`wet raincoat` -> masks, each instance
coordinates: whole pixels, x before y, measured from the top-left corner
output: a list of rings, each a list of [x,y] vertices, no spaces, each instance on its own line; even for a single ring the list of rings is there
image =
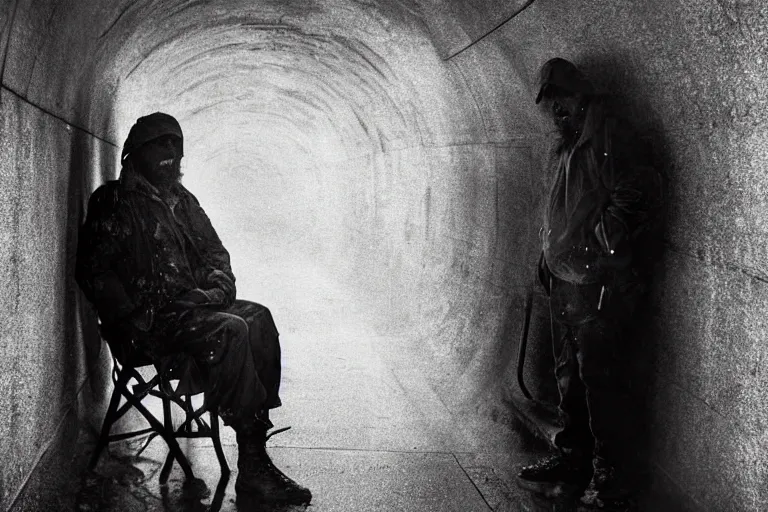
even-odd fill
[[[180,382],[176,392],[193,394],[205,390],[207,406],[218,409],[226,424],[240,416],[253,416],[261,410],[279,406],[280,356],[278,333],[269,310],[261,305],[237,299],[229,255],[196,198],[179,182],[163,198],[156,188],[126,162],[119,180],[109,182],[98,188],[90,198],[86,221],[80,232],[76,278],[85,295],[95,306],[102,323],[102,332],[112,348],[131,343],[150,356],[158,368]],[[188,299],[193,292],[205,299],[192,306]]]
[[[561,280],[576,284],[611,284],[617,279],[628,279],[646,270],[646,238],[651,232],[660,199],[660,177],[652,165],[650,153],[646,147],[622,121],[608,115],[604,102],[596,97],[589,104],[582,133],[572,148],[562,145],[554,152],[550,165],[551,188],[542,231],[543,259],[547,270]]]
[[[118,181],[111,181],[97,189],[90,198],[86,222],[81,232],[77,270],[78,281],[86,296],[95,306],[106,329],[116,328],[121,320],[140,311],[142,320],[141,331],[148,331],[152,329],[157,314],[194,288],[211,289],[220,305],[229,306],[235,299],[234,276],[231,269],[229,255],[196,198],[180,182],[171,189],[173,209],[160,196],[158,191],[142,176],[126,165]],[[211,280],[217,270],[233,284],[225,287]]]
[[[609,489],[629,489],[632,485],[631,471],[638,420],[630,382],[631,356],[641,343],[635,338],[645,292],[659,238],[657,230],[662,194],[661,176],[653,165],[650,150],[624,122],[610,116],[602,99],[593,97],[587,107],[585,122],[579,139],[570,146],[563,144],[554,151],[551,165],[551,188],[542,231],[543,254],[540,263],[540,278],[549,292],[556,380],[560,394],[561,429],[553,439],[558,448],[585,463],[590,457],[595,472]]]

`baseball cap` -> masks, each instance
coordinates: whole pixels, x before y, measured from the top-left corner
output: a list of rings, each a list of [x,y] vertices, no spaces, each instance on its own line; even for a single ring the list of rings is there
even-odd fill
[[[544,63],[539,73],[538,92],[535,103],[538,104],[552,86],[571,93],[594,94],[594,89],[591,83],[581,71],[571,62],[561,58],[553,58]]]

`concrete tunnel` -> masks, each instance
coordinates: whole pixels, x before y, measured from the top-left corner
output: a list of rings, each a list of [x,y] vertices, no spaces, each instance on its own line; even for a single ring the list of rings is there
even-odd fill
[[[120,172],[119,150],[134,119],[158,109],[178,117],[185,134],[184,184],[199,198],[232,255],[240,295],[271,307],[284,343],[284,403],[275,422],[294,425],[278,444],[343,449],[452,455],[466,475],[491,475],[501,490],[514,487],[506,445],[524,435],[518,423],[546,438],[546,412],[555,399],[544,297],[535,293],[525,372],[527,385],[543,405],[536,407],[523,397],[516,380],[516,363],[526,295],[532,290],[546,177],[541,169],[551,122],[534,104],[536,71],[549,57],[562,56],[579,64],[603,91],[616,96],[634,124],[648,133],[669,180],[664,255],[657,265],[651,314],[642,336],[648,369],[646,430],[651,489],[675,505],[667,510],[768,510],[768,323],[768,244],[768,121],[768,6],[758,1],[650,0],[646,2],[555,1],[315,0],[131,0],[6,0],[0,3],[0,103],[1,285],[0,504],[3,510],[40,510],[55,468],[68,468],[83,431],[97,432],[109,397],[109,356],[97,334],[94,314],[72,279],[77,233],[91,191]],[[323,488],[313,488],[320,510],[395,510],[322,502]],[[483,496],[479,510],[502,509],[476,480],[470,490]]]

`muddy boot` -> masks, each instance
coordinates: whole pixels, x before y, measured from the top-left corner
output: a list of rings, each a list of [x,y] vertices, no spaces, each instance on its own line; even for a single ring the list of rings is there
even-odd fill
[[[272,426],[258,420],[251,426],[237,429],[238,459],[238,474],[235,485],[236,492],[264,502],[298,505],[309,504],[312,497],[311,492],[298,484],[276,468],[266,451],[266,440],[274,434],[288,429],[281,429],[267,436],[267,430]]]
[[[590,479],[592,469],[588,459],[579,459],[562,453],[558,453],[523,468],[517,475],[518,486],[522,488],[551,498],[574,494],[578,497],[587,485]]]
[[[627,477],[619,477],[616,470],[600,458],[596,458],[594,462],[595,467],[593,476],[588,486],[580,500],[579,512],[601,511],[610,512],[629,512],[636,509],[631,491],[627,483]]]

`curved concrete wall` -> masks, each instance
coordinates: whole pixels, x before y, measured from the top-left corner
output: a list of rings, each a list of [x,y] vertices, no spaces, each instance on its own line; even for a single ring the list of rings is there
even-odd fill
[[[534,75],[543,60],[558,54],[580,63],[606,91],[616,94],[638,125],[650,129],[670,177],[671,199],[667,249],[660,271],[647,353],[653,355],[651,454],[656,470],[704,510],[759,510],[768,506],[768,472],[762,453],[768,453],[768,409],[761,393],[768,383],[762,311],[766,305],[764,168],[768,160],[764,112],[768,99],[765,65],[766,8],[755,2],[619,2],[539,0],[496,31],[494,27],[528,3],[485,1],[486,9],[468,9],[463,2],[264,1],[192,2],[182,0],[109,2],[15,0],[1,5],[2,109],[2,311],[2,411],[0,456],[13,462],[0,468],[2,507],[7,507],[67,417],[98,411],[103,395],[85,399],[81,387],[98,390],[104,371],[89,313],[83,314],[70,275],[76,227],[89,193],[104,180],[117,176],[119,147],[135,117],[159,109],[179,117],[186,134],[185,180],[203,203],[233,254],[236,272],[254,259],[301,253],[329,265],[339,277],[380,303],[381,323],[411,337],[428,355],[422,363],[438,395],[455,410],[497,417],[515,397],[514,366],[524,295],[531,285],[544,177],[539,168],[550,124],[532,104]],[[546,341],[533,336],[531,349],[544,368],[528,374],[551,399],[552,385],[546,378]],[[257,235],[259,247],[239,236],[246,228]]]

